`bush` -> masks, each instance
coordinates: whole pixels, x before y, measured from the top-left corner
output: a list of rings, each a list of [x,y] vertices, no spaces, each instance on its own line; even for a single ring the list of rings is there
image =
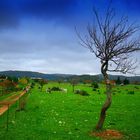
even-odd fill
[[[136,86],[133,88],[138,89],[140,88]]]
[[[113,92],[113,95],[117,94],[115,93],[117,92]]]
[[[133,95],[135,92],[134,91],[130,91],[126,93],[129,94]]]
[[[119,85],[123,82],[122,81],[121,82],[120,77],[118,77],[116,81],[116,84]]]
[[[82,90],[80,93],[80,95],[86,96],[90,96],[89,95],[86,91]]]
[[[99,86],[98,83],[92,83],[92,87],[96,89],[100,87]]]
[[[80,93],[80,90],[74,90],[76,91],[73,93],[78,94]]]
[[[93,87],[93,91],[96,91],[95,87],[94,89]]]
[[[35,83],[31,83],[31,87],[32,89],[35,85]]]
[[[52,86],[51,91],[60,91],[62,90],[58,87],[53,87]]]
[[[124,85],[128,85],[130,83],[128,79],[126,77],[123,82]]]
[[[76,89],[75,94],[79,94],[83,96],[88,96],[90,95],[86,92],[88,91],[82,90],[77,90]]]
[[[2,87],[3,91],[3,93],[9,93],[13,91],[17,91],[16,90],[17,83],[15,83],[11,81],[6,79],[7,80],[5,80],[2,82],[0,82],[0,86]]]

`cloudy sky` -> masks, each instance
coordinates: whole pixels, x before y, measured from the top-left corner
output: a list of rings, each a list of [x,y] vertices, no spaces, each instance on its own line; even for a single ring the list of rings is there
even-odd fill
[[[78,38],[75,32],[75,26],[81,34],[86,34],[86,26],[94,20],[92,11],[92,7],[95,6],[103,17],[104,11],[107,7],[109,0],[11,0],[0,0],[0,71],[9,70],[19,70],[36,71],[46,73],[85,74],[95,74],[100,73],[100,64],[99,60],[95,58],[93,54],[92,54],[78,43]],[[116,10],[118,15],[117,18],[121,15],[127,15],[130,21],[140,23],[140,4],[139,0],[117,0],[117,2],[114,0],[112,5]],[[136,71],[140,73],[140,67]]]

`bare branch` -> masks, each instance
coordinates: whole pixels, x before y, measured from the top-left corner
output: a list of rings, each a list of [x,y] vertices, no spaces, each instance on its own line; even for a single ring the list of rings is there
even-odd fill
[[[114,9],[113,10],[109,4],[106,14],[104,18],[104,23],[101,19],[96,9],[94,7],[93,10],[97,23],[97,26],[95,25],[90,26],[89,24],[87,27],[87,31],[88,33],[83,39],[76,30],[76,32],[81,42],[82,46],[88,48],[91,52],[95,54],[95,56],[101,60],[102,68],[101,66],[101,71],[102,73],[106,73],[108,71],[113,72],[117,72],[126,73],[134,71],[136,67],[134,61],[131,60],[128,56],[134,52],[136,52],[140,51],[140,39],[133,38],[136,32],[139,31],[139,27],[134,25],[135,24],[128,24],[128,19],[127,17],[123,17],[116,21],[114,19],[116,15]],[[110,65],[109,64],[110,62],[113,63],[114,69],[109,69]],[[115,22],[112,21],[114,20]]]

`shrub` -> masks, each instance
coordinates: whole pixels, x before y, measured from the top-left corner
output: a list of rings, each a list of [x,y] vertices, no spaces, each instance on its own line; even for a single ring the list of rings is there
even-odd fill
[[[86,96],[90,96],[89,95],[85,90],[81,90],[80,95]]]
[[[24,77],[22,78],[21,78],[18,80],[19,88],[25,88],[27,86],[28,82],[28,80]]]
[[[73,93],[78,94],[80,93],[80,90],[74,90],[76,91]]]
[[[126,93],[129,94],[133,95],[135,92],[134,91],[130,91]]]
[[[96,91],[95,87],[94,89],[93,87],[93,91]]]
[[[58,87],[52,87],[51,90],[54,91],[60,91],[62,90]]]
[[[118,93],[121,93],[120,89],[119,91],[118,89]]]
[[[126,85],[130,83],[128,79],[126,77],[123,82],[124,85]]]
[[[140,88],[136,86],[133,88],[138,89]]]
[[[119,85],[122,83],[120,79],[120,77],[118,77],[116,81],[116,84]]]
[[[83,96],[88,96],[90,95],[86,92],[88,91],[82,90],[77,90],[76,89],[75,94],[79,94]]]
[[[117,92],[113,92],[113,95],[117,94],[115,93]]]
[[[32,89],[35,85],[35,83],[31,83],[31,87]]]
[[[94,83],[96,82],[92,83],[92,87],[96,89],[100,87],[99,86],[98,83]]]
[[[0,85],[5,93],[8,93],[12,91],[15,91],[16,89],[17,84],[11,81],[6,79],[7,80],[5,80],[2,82],[0,82]]]

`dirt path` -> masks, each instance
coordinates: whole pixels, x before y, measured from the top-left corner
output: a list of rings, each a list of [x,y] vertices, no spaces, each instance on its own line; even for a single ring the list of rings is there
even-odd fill
[[[20,94],[16,95],[12,95],[9,97],[8,97],[2,101],[0,101],[0,116],[5,112],[9,109],[8,108],[18,100],[19,100],[20,96],[21,97],[26,93],[27,93],[30,87],[29,86],[25,89],[27,90],[22,91]]]
[[[8,106],[6,105],[2,105],[4,106],[0,107],[0,116],[6,111],[8,110]]]

